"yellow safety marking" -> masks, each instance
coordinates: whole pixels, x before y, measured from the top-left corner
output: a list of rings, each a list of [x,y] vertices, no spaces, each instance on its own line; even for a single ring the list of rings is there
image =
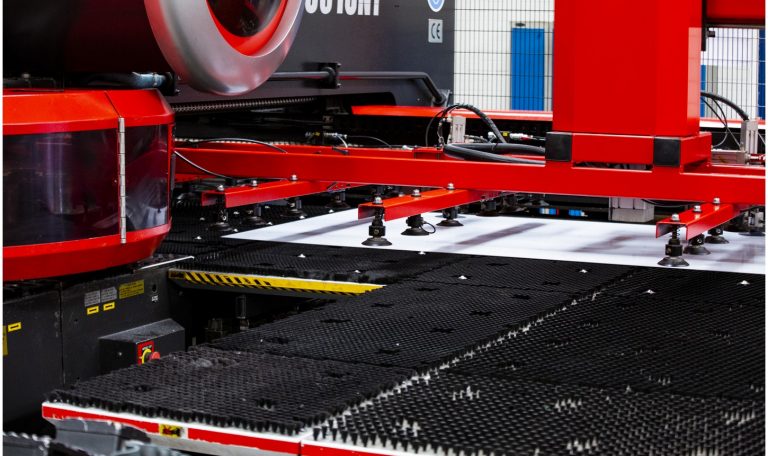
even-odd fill
[[[240,274],[235,274],[214,272],[194,271],[170,270],[168,278],[180,280],[199,285],[251,288],[280,291],[300,292],[342,295],[358,295],[384,287],[381,285],[347,282],[326,281]]]
[[[86,313],[87,315],[91,315],[95,314],[99,312],[99,306],[97,305],[95,306],[93,306],[86,308]]]
[[[124,299],[143,294],[145,288],[145,284],[144,280],[140,280],[132,282],[119,285],[119,299]]]
[[[22,324],[21,322],[17,322],[15,323],[9,324],[7,327],[7,332],[11,332],[21,330],[22,328]]]
[[[159,434],[165,437],[179,438],[183,437],[184,428],[180,426],[169,425],[165,424],[159,424]]]
[[[103,311],[107,311],[112,310],[115,308],[115,302],[110,302],[103,304],[102,309]]]

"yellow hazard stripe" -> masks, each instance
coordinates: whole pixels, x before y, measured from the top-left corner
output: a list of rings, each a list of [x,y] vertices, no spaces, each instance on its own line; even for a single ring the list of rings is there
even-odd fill
[[[344,295],[357,295],[381,288],[381,285],[346,282],[326,281],[242,274],[196,271],[170,270],[168,278],[185,281],[197,285],[253,288],[267,290],[312,293]]]

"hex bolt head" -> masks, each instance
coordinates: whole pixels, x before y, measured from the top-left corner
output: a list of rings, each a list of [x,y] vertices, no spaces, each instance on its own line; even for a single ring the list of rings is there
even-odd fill
[[[721,203],[720,199],[719,197],[715,197],[713,200],[713,204],[718,205]]]
[[[257,187],[258,185],[258,181],[256,179],[252,179],[254,180],[251,180],[250,185],[253,187]]]
[[[447,190],[455,190],[455,187],[453,183],[448,183],[447,188]]]
[[[226,189],[225,188],[224,185],[219,185],[216,187],[217,191],[222,192]]]
[[[696,213],[701,213],[702,211],[702,209],[700,205],[695,205],[693,208],[693,212]]]
[[[679,222],[680,220],[679,214],[675,213],[676,214],[672,214],[671,219],[671,220],[675,222]]]
[[[298,180],[298,178],[296,174],[292,174],[290,177],[290,181],[294,181],[294,182]]]
[[[421,197],[421,193],[419,189],[413,189],[411,196],[415,198]]]
[[[383,204],[383,201],[381,197],[380,196],[376,196],[373,201],[373,204],[379,205]]]

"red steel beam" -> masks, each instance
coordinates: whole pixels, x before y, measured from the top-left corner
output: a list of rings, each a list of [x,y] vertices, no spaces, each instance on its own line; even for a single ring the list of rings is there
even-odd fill
[[[229,208],[255,204],[318,193],[343,190],[352,186],[348,184],[341,184],[325,181],[301,181],[282,180],[270,182],[260,183],[256,186],[247,185],[227,188],[222,191],[213,190],[203,192],[201,200],[203,206],[215,205],[220,199],[224,198],[225,207]]]
[[[283,178],[295,174],[306,180],[371,184],[433,187],[446,188],[450,182],[458,188],[478,190],[606,197],[618,197],[689,201],[711,201],[717,197],[724,203],[765,204],[765,176],[721,173],[694,173],[674,168],[657,167],[650,171],[602,168],[573,167],[568,163],[548,163],[544,166],[540,165],[475,162],[456,160],[389,157],[384,149],[379,156],[341,155],[337,153],[297,153],[257,152],[195,148],[180,150],[189,158],[199,165],[223,174],[238,176],[259,175],[264,178]],[[189,167],[180,162],[179,172],[192,172]]]
[[[656,238],[660,237],[680,228],[686,228],[685,240],[688,240],[722,224],[726,223],[739,215],[741,211],[747,209],[747,207],[738,205],[728,204],[717,204],[708,203],[700,205],[700,212],[693,209],[687,210],[678,214],[678,220],[673,220],[673,216],[658,222],[656,226]]]
[[[373,216],[377,209],[384,209],[384,220],[388,221],[452,207],[497,197],[500,192],[484,192],[473,190],[452,190],[439,189],[422,192],[418,198],[410,195],[394,198],[384,199],[380,205],[371,202],[358,205],[358,218],[361,219]]]

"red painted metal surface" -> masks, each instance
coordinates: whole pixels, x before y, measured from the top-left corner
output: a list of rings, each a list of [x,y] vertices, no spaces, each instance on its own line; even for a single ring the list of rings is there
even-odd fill
[[[318,193],[342,190],[353,187],[348,184],[339,184],[334,182],[312,181],[298,181],[283,180],[279,181],[260,183],[255,187],[248,185],[227,188],[223,191],[206,191],[202,193],[202,206],[216,205],[222,197],[227,208],[249,205]]]
[[[105,91],[38,91],[4,90],[3,97],[3,135],[37,134],[91,130],[117,129],[118,117]]]
[[[41,244],[3,247],[3,281],[11,281],[60,276],[104,269],[141,260],[152,255],[170,229],[170,223],[149,229],[127,232],[125,244],[121,244],[119,235],[106,236],[87,239]]]
[[[446,188],[452,182],[456,188],[480,190],[608,197],[618,197],[696,201],[709,201],[718,196],[723,203],[765,204],[765,176],[761,175],[703,172],[689,172],[684,169],[657,167],[650,171],[601,168],[574,167],[571,163],[548,163],[544,166],[538,165],[470,162],[448,159],[437,150],[424,148],[418,153],[435,157],[430,159],[416,158],[417,151],[410,151],[411,158],[405,158],[404,153],[390,158],[388,150],[379,150],[377,156],[370,149],[365,157],[352,154],[343,156],[327,148],[314,147],[311,154],[285,145],[289,153],[237,151],[233,149],[187,148],[179,151],[196,163],[215,172],[244,177],[261,174],[271,178],[284,178],[296,174],[307,180],[336,181],[357,184],[376,184]],[[193,168],[178,162],[178,172],[194,173]]]
[[[245,447],[251,450],[258,450],[295,455],[300,455],[300,443],[298,438],[293,440],[250,435],[242,431],[229,432],[210,429],[193,425],[181,426],[183,430],[179,439],[216,444],[224,446],[234,446]],[[86,411],[67,407],[59,407],[55,404],[47,403],[42,406],[42,417],[50,420],[81,419],[125,424],[152,434],[162,435],[160,423],[153,419],[144,420],[112,413],[102,413]]]
[[[656,226],[656,238],[660,237],[669,233],[676,229],[685,228],[686,230],[685,239],[688,240],[711,229],[726,223],[739,215],[742,210],[747,210],[747,206],[728,204],[716,204],[707,203],[701,205],[701,212],[696,212],[692,209],[687,210],[678,214],[679,220],[674,222],[671,217],[658,222]]]
[[[174,115],[173,111],[163,97],[157,90],[151,89],[144,90],[113,90],[105,91],[114,108],[120,117],[124,118],[126,127],[149,126],[163,124],[170,124],[174,122]]]
[[[140,420],[130,419],[126,417],[117,418],[102,414],[68,409],[70,408],[62,408],[51,405],[44,404],[42,408],[42,417],[49,420],[81,419],[125,424],[150,433],[159,434],[159,424]]]
[[[32,91],[8,90],[4,94],[4,135],[40,135],[50,133],[75,132],[86,132],[96,130],[118,130],[118,118],[124,118],[126,128],[166,125],[168,129],[167,143],[169,148],[173,145],[172,130],[173,112],[157,90]],[[170,222],[146,229],[127,232],[125,243],[121,243],[120,235],[110,233],[102,236],[53,242],[3,246],[4,280],[20,280],[58,276],[104,269],[134,262],[150,257],[170,228]],[[98,175],[99,182],[107,181],[107,185],[117,185],[118,179],[116,175]],[[118,162],[118,147],[115,143],[110,152],[114,154],[114,162]],[[167,155],[166,169],[170,169],[170,154]],[[117,200],[114,207],[120,206]]]
[[[696,135],[699,130],[701,0],[649,0],[641,4],[611,0],[556,0],[554,9],[557,32],[554,37],[553,126],[554,131],[598,134],[682,137]]]
[[[706,19],[709,24],[720,25],[734,25],[765,26],[765,0],[706,0]]]
[[[388,221],[452,207],[497,197],[500,192],[484,192],[473,190],[452,190],[439,189],[422,192],[419,197],[408,195],[394,198],[384,199],[380,205],[371,202],[358,205],[358,218],[361,219],[373,216],[377,209],[384,209],[384,220]]]

